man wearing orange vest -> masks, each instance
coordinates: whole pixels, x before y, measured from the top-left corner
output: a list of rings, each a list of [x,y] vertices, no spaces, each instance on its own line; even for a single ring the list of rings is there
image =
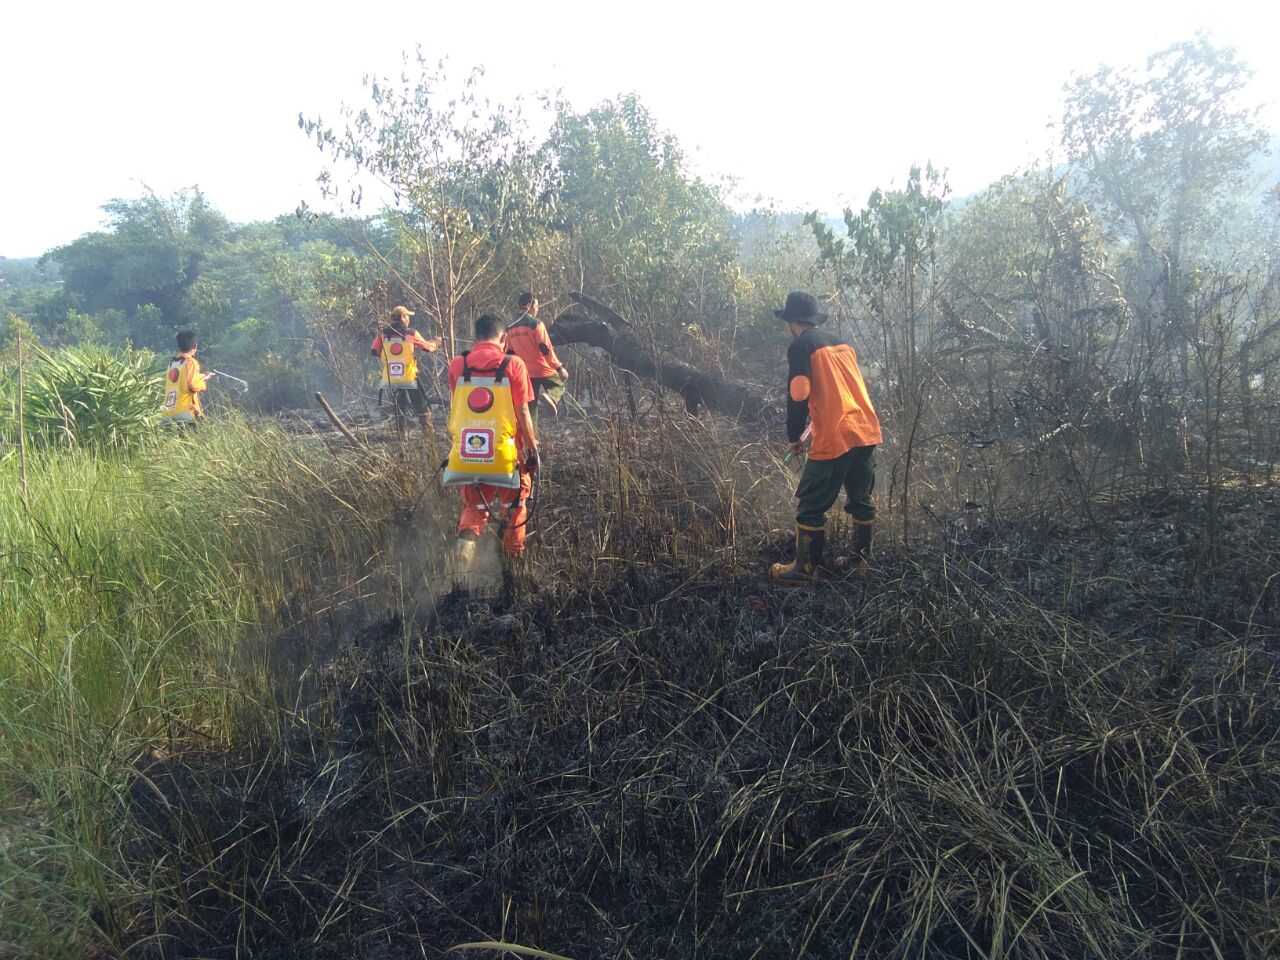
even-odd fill
[[[430,434],[431,430],[429,417],[423,393],[417,381],[416,349],[434,353],[442,342],[440,337],[428,341],[410,326],[410,319],[415,314],[402,305],[392,309],[389,321],[372,341],[370,353],[380,361],[382,377],[381,389],[390,391],[397,434],[402,440],[404,436],[403,418],[412,411],[418,418],[424,433]]]
[[[164,382],[164,396],[161,413],[167,422],[193,424],[204,416],[200,395],[207,389],[207,377],[201,371],[196,356],[198,349],[197,337],[193,331],[185,330],[176,335],[177,355],[171,358]]]
[[[458,554],[463,563],[469,559],[490,518],[490,511],[501,511],[505,524],[502,543],[509,556],[520,556],[524,551],[528,512],[526,504],[532,489],[532,475],[540,465],[535,427],[530,412],[534,402],[534,391],[524,364],[519,357],[507,355],[500,321],[495,315],[483,314],[474,323],[474,344],[469,351],[452,359],[448,369],[450,392],[454,391],[465,369],[475,373],[493,373],[502,368],[504,377],[510,384],[509,394],[517,426],[516,439],[521,464],[519,489],[511,489],[484,483],[469,484],[462,487],[463,510],[458,525]]]
[[[531,292],[527,291],[519,295],[518,305],[522,312],[520,318],[509,325],[506,332],[507,352],[521,358],[533,385],[534,398],[530,408],[530,414],[535,426],[537,421],[537,402],[540,397],[544,397],[555,414],[558,400],[563,396],[568,371],[556,355],[545,324],[537,318],[539,303]]]
[[[826,318],[811,293],[789,292],[784,309],[775,311],[776,316],[787,323],[793,339],[788,350],[787,431],[790,451],[801,454],[806,420],[812,423],[812,445],[797,489],[796,556],[791,564],[773,564],[769,575],[774,583],[796,586],[812,586],[817,582],[823,558],[826,514],[843,488],[846,496],[845,511],[852,516],[855,527],[855,578],[867,576],[875,511],[871,496],[874,486],[874,449],[882,440],[878,418],[870,399],[852,346],[833,334],[816,329]]]

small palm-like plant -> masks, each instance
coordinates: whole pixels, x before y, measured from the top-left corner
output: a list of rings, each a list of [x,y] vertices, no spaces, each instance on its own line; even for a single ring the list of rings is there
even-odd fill
[[[86,447],[99,450],[116,449],[133,445],[152,429],[159,412],[158,360],[148,351],[114,351],[93,347],[75,347],[54,353],[38,352],[36,362],[25,373],[23,408],[28,441],[36,444]],[[15,403],[4,403],[5,414],[17,409]]]

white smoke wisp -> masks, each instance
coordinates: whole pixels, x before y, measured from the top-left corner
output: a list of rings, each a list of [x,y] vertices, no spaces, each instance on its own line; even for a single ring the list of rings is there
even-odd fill
[[[412,530],[409,535],[398,538],[395,554],[395,573],[406,610],[411,610],[415,619],[420,620],[430,617],[440,596],[449,590],[449,578],[448,541],[436,530],[419,529]]]
[[[457,502],[445,492],[434,491],[421,499],[410,523],[399,530],[394,542],[394,567],[389,572],[398,583],[398,591],[406,612],[412,611],[414,618],[421,623],[430,622],[439,601],[452,590],[460,590],[478,598],[492,598],[501,591],[504,577],[504,560],[501,542],[491,525],[477,540],[465,540],[457,537],[455,521]]]
[[[453,579],[456,586],[475,596],[491,596],[501,589],[503,572],[502,547],[493,531],[487,530],[478,540],[468,543],[462,541],[453,554],[454,565]]]

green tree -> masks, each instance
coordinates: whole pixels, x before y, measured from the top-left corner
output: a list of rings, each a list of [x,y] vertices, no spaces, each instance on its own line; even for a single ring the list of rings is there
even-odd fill
[[[738,249],[732,228],[732,214],[718,188],[689,173],[684,155],[674,136],[661,131],[651,114],[634,95],[604,102],[581,115],[559,103],[556,121],[545,148],[555,202],[555,226],[566,242],[568,280],[607,300],[631,318],[648,319],[655,330],[677,331],[689,323],[729,318],[733,311]]]
[[[909,499],[915,448],[937,373],[936,352],[939,345],[939,242],[949,189],[941,172],[931,165],[911,167],[905,189],[887,192],[876,188],[864,209],[856,214],[849,208],[844,213],[846,236],[839,239],[815,212],[808,217],[818,243],[821,260],[831,268],[839,292],[867,308],[878,328],[881,350],[881,369],[885,372],[891,400],[886,410],[890,423],[897,423],[903,459],[901,497],[904,538],[909,531]]]
[[[89,234],[43,255],[40,263],[57,262],[69,294],[79,309],[91,314],[117,309],[132,318],[141,306],[151,304],[158,308],[169,330],[145,329],[134,331],[137,343],[156,349],[168,349],[164,340],[178,327],[198,324],[199,314],[188,296],[199,277],[203,262],[230,234],[230,224],[211,206],[198,188],[191,188],[166,199],[149,192],[134,200],[115,199],[104,205],[109,229]]]
[[[481,70],[467,75],[459,90],[452,88],[441,64],[427,64],[420,51],[404,57],[405,69],[399,78],[365,77],[369,101],[362,110],[346,110],[341,130],[299,116],[299,125],[333,164],[319,178],[327,195],[359,210],[365,183],[378,184],[392,204],[382,214],[395,239],[392,248],[370,241],[366,250],[381,263],[455,350],[460,313],[466,305],[483,305],[502,273],[502,249],[539,228],[536,210],[545,194],[540,171],[526,137],[519,109],[491,103],[480,93]]]
[[[10,369],[17,361],[17,341],[20,335],[23,341],[24,351],[39,349],[40,345],[39,335],[25,319],[13,313],[7,313],[0,323],[0,370]]]
[[[736,307],[743,320],[742,333],[748,335],[747,346],[756,353],[777,353],[779,325],[773,312],[784,300],[789,291],[803,288],[826,292],[827,284],[819,264],[818,249],[812,230],[802,213],[783,213],[767,208],[758,208],[735,218],[734,232],[740,249],[738,261],[741,273]]]
[[[1104,219],[1128,247],[1124,275],[1126,297],[1140,320],[1149,351],[1180,369],[1182,384],[1188,383],[1189,346],[1196,321],[1190,314],[1190,275],[1222,251],[1224,227],[1239,219],[1231,213],[1251,175],[1251,163],[1266,144],[1266,135],[1256,124],[1256,110],[1242,106],[1241,96],[1252,74],[1233,47],[1217,47],[1202,35],[1151,55],[1143,72],[1105,67],[1068,83],[1061,138],[1071,160],[1084,172],[1085,198],[1098,204]]]

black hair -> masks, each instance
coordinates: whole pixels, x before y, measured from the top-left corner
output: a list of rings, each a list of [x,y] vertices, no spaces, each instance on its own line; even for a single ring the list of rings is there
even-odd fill
[[[518,306],[523,309],[528,307],[536,299],[531,291],[523,291],[518,298]]]
[[[185,353],[197,347],[197,336],[195,332],[190,330],[185,330],[180,332],[176,336],[176,345],[179,353]]]
[[[501,328],[501,322],[494,314],[481,314],[474,322],[474,335],[477,342],[485,340],[492,340]]]

